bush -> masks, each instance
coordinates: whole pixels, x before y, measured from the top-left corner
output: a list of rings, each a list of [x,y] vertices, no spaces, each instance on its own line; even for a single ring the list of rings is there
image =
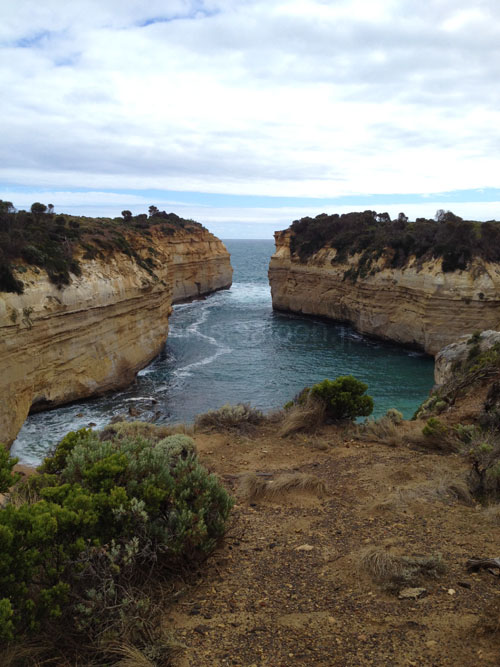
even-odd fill
[[[364,394],[368,388],[366,384],[349,375],[350,376],[340,376],[333,381],[326,379],[321,382],[314,385],[309,391],[309,395],[312,399],[324,404],[326,411],[326,417],[334,421],[347,420],[352,420],[359,416],[369,416],[373,410],[373,398]]]
[[[332,263],[342,262],[355,255],[359,255],[356,265],[347,270],[343,278],[355,282],[358,276],[364,277],[372,270],[377,270],[375,265],[381,257],[385,265],[395,268],[404,267],[413,256],[420,262],[432,259],[440,259],[443,272],[467,269],[474,257],[496,262],[500,260],[500,224],[495,221],[484,223],[463,220],[447,211],[438,221],[421,218],[412,223],[402,214],[392,221],[387,213],[378,214],[374,211],[368,211],[328,215],[322,214],[314,218],[307,217],[294,221],[291,226],[290,246],[292,253],[304,262],[321,248],[330,247],[337,251]]]
[[[500,499],[500,440],[496,432],[482,432],[478,431],[472,438],[467,450],[468,457],[472,465],[468,480],[470,490],[475,497],[482,502],[487,502],[492,500],[497,501]]]
[[[422,430],[423,436],[430,438],[441,438],[445,437],[448,433],[449,429],[446,425],[437,418],[431,417],[426,423]]]
[[[209,554],[223,535],[232,502],[221,484],[198,463],[192,439],[182,434],[165,437],[155,444],[142,436],[102,439],[88,428],[67,434],[40,468],[40,474],[27,479],[17,493],[25,502],[8,504],[0,512],[0,592],[0,640],[10,641],[19,636],[44,629],[55,619],[62,619],[69,632],[82,632],[93,640],[102,633],[103,625],[117,623],[133,607],[130,589],[155,574],[176,572],[181,566],[198,562]],[[12,481],[12,459],[0,455],[0,484],[4,487]]]
[[[27,264],[43,268],[52,282],[61,288],[71,282],[70,273],[78,276],[82,271],[77,257],[85,250],[84,259],[93,259],[97,256],[104,260],[113,253],[122,252],[128,255],[140,266],[153,275],[154,264],[151,259],[143,260],[133,248],[142,245],[142,238],[151,236],[150,231],[135,223],[146,216],[131,216],[127,221],[85,217],[77,219],[71,216],[53,216],[51,207],[40,203],[33,204],[30,212],[15,209],[10,202],[0,201],[0,291],[23,294],[24,284],[16,278],[13,272],[16,267],[18,272],[25,268],[15,264],[20,260]],[[198,232],[203,227],[197,222],[184,220],[173,214],[163,214],[152,222],[158,231],[166,235],[175,234],[180,228]]]

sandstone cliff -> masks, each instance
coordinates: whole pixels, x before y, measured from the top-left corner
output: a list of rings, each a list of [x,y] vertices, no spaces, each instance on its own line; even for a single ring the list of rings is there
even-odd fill
[[[322,247],[303,262],[291,249],[291,229],[275,233],[276,251],[271,259],[269,271],[273,305],[275,309],[325,317],[349,323],[362,333],[417,347],[433,355],[446,345],[463,335],[477,330],[498,329],[500,324],[500,265],[475,256],[467,270],[442,271],[442,260],[438,258],[419,262],[413,257],[401,268],[388,268],[383,257],[372,263],[369,271],[360,271],[360,253],[345,257],[341,262],[336,260],[337,251],[331,247]]]
[[[166,340],[172,303],[229,287],[233,278],[229,254],[221,241],[202,228],[177,231],[165,236],[159,227],[152,226],[146,236],[128,231],[127,241],[136,253],[135,258],[117,250],[100,253],[95,259],[85,259],[80,255],[81,274],[62,289],[53,284],[46,275],[34,267],[23,266],[17,276],[24,281],[24,294],[0,292],[0,442],[11,444],[29,412],[44,409],[125,386],[132,381],[136,373],[159,353]]]

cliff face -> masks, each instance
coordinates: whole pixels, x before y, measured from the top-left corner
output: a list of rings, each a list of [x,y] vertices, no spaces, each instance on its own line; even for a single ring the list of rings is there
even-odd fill
[[[487,330],[478,335],[477,333],[473,335],[465,335],[455,342],[448,345],[438,352],[435,358],[434,375],[436,386],[444,385],[452,381],[456,374],[456,367],[462,367],[468,362],[473,365],[479,355],[486,352],[492,348],[500,346],[500,331]]]
[[[375,263],[363,278],[359,265],[359,255],[352,256],[342,262],[333,262],[337,251],[333,248],[322,248],[303,263],[290,250],[291,231],[275,232],[276,251],[271,259],[269,271],[273,305],[274,309],[326,317],[351,324],[360,332],[404,344],[417,346],[432,355],[464,334],[479,330],[500,328],[500,265],[476,257],[468,270],[443,273],[440,259],[433,259],[418,265],[413,257],[402,269],[385,268],[383,258]]]
[[[193,232],[180,230],[169,237],[152,228],[148,238],[130,235],[128,239],[139,258],[154,257],[154,272],[149,271],[124,253],[114,252],[105,257],[90,260],[80,259],[82,274],[63,289],[59,289],[37,270],[29,267],[19,276],[26,286],[23,295],[0,292],[0,441],[10,445],[30,410],[36,411],[125,386],[132,381],[136,373],[157,355],[166,341],[171,304],[186,298],[194,297],[231,286],[232,275],[229,254],[220,240],[204,229]]]

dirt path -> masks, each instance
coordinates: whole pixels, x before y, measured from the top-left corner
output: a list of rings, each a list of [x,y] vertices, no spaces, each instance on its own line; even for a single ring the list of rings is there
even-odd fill
[[[449,481],[462,478],[467,466],[458,455],[441,456],[369,443],[338,443],[339,435],[333,429],[316,438],[279,439],[269,427],[251,439],[217,435],[196,436],[202,462],[222,477],[234,493],[240,473],[267,472],[266,481],[284,472],[312,473],[326,483],[326,493],[320,497],[314,492],[289,492],[270,500],[239,501],[233,512],[232,526],[223,547],[203,569],[198,585],[189,587],[171,609],[165,622],[187,648],[178,662],[179,667],[231,665],[282,667],[296,665],[346,666],[363,665],[500,665],[500,637],[477,630],[482,611],[494,602],[500,611],[500,583],[488,572],[471,575],[464,569],[467,558],[475,555],[500,556],[500,526],[494,525],[478,507],[464,504],[449,491]],[[371,545],[407,555],[441,554],[449,569],[438,579],[426,579],[424,597],[404,600],[375,583],[360,565],[361,556]]]

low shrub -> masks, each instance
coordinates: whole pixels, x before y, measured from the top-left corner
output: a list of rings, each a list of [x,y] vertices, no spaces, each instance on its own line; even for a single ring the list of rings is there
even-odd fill
[[[431,417],[426,423],[422,430],[423,435],[428,438],[435,438],[440,439],[444,437],[448,434],[449,430],[448,426],[447,426],[437,418]]]
[[[413,436],[409,438],[409,441],[416,445],[426,449],[444,453],[457,452],[462,449],[462,444],[459,433],[454,428],[449,426],[436,417],[430,417],[422,429],[422,436]]]
[[[364,394],[368,388],[366,384],[349,375],[350,376],[339,376],[333,381],[326,379],[321,382],[316,384],[310,389],[309,395],[313,400],[317,400],[325,405],[326,417],[333,421],[348,420],[353,420],[357,417],[370,415],[373,410],[373,398]]]
[[[368,416],[373,411],[373,399],[365,394],[368,385],[351,376],[341,376],[333,380],[326,379],[310,387],[306,387],[289,402],[284,406],[284,415],[280,435],[284,437],[302,431],[309,432],[315,430],[327,421],[336,422],[351,421],[360,416]]]
[[[55,620],[68,635],[84,637],[94,643],[103,636],[104,630],[115,641],[132,617],[137,625],[148,604],[147,596],[136,594],[142,583],[154,577],[165,577],[205,558],[223,536],[232,501],[217,479],[198,464],[193,439],[181,434],[164,437],[156,442],[141,436],[102,439],[88,428],[67,434],[40,468],[40,474],[23,481],[17,495],[26,501],[7,504],[0,513],[0,641],[7,642],[40,631],[51,636],[47,629]],[[16,480],[12,473],[13,459],[0,455],[0,483],[3,489]]]
[[[485,432],[478,432],[468,445],[467,451],[467,455],[472,465],[468,480],[469,486],[472,493],[479,501],[488,503],[488,502],[500,500],[500,439],[497,432],[487,431]]]
[[[386,418],[396,425],[402,423],[403,419],[403,414],[398,410],[394,408],[389,408],[391,409],[388,409],[385,415]]]
[[[264,414],[259,410],[247,404],[241,404],[231,405],[227,404],[222,407],[197,416],[195,423],[195,428],[202,429],[207,429],[237,431],[243,432],[251,430],[265,420]]]

